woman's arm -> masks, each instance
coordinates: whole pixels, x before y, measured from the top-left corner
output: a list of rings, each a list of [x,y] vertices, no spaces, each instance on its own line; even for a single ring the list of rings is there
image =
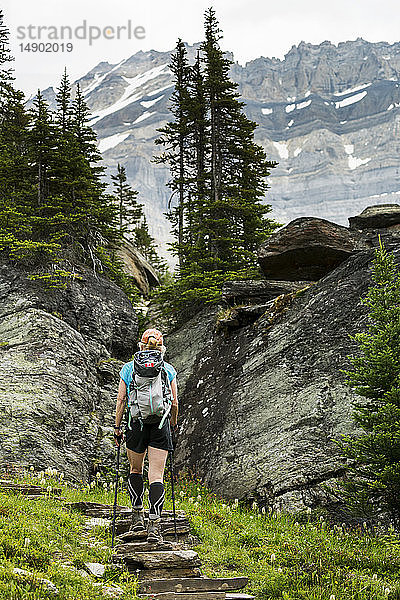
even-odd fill
[[[171,424],[174,428],[177,425],[178,411],[177,385],[176,376],[171,382],[171,389],[173,397],[172,401],[171,416]]]
[[[115,426],[116,428],[120,427],[121,422],[124,414],[125,406],[127,391],[126,383],[121,379],[120,380],[116,405]]]

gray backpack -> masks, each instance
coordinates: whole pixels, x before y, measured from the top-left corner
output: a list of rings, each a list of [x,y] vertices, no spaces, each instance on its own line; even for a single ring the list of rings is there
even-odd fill
[[[143,429],[143,423],[159,423],[159,428],[161,429],[171,410],[172,404],[172,392],[168,376],[161,352],[157,350],[146,350],[135,353],[133,360],[133,368],[132,379],[128,393],[128,406],[129,410],[128,427],[129,429],[132,420],[139,420]]]

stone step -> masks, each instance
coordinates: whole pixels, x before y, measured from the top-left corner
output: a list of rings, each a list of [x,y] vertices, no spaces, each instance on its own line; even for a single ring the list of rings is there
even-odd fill
[[[34,497],[39,496],[44,496],[48,495],[47,489],[42,487],[31,484],[22,484],[11,482],[7,480],[0,480],[0,491],[8,493],[20,493],[20,494]],[[61,488],[52,488],[50,495],[61,495]]]
[[[255,596],[243,593],[232,593],[230,592],[226,594],[226,600],[255,600]]]
[[[131,525],[131,520],[121,520],[116,521],[115,529],[118,536],[121,537],[127,535],[127,539],[137,540],[147,536],[147,532],[144,531],[133,534],[132,532],[129,532],[129,528]],[[169,520],[165,521],[161,520],[161,529],[163,536],[174,536],[174,523]],[[178,537],[190,534],[190,524],[185,520],[177,521],[177,533]]]
[[[169,568],[143,570],[137,569],[128,563],[124,566],[128,572],[135,573],[139,581],[143,581],[159,579],[193,578],[198,578],[202,576],[200,568],[196,567],[188,568],[175,568],[167,569]]]
[[[72,510],[76,510],[88,516],[95,516],[102,517],[113,516],[113,506],[94,502],[85,502],[71,502],[65,503],[65,507]],[[131,508],[127,506],[116,505],[116,515],[124,514],[123,515],[131,513]]]
[[[226,600],[226,592],[222,591],[204,591],[202,592],[189,592],[185,593],[167,592],[151,594],[151,600]],[[148,595],[139,595],[139,598],[146,598]]]
[[[167,592],[174,592],[178,593],[189,592],[198,592],[221,591],[241,589],[247,585],[248,581],[248,577],[224,578],[212,578],[203,577],[199,578],[156,579],[143,582],[139,587],[139,593],[144,594],[157,594]]]
[[[141,570],[146,569],[161,569],[184,568],[199,567],[201,564],[198,554],[192,550],[180,550],[160,551],[156,550],[151,552],[133,552],[121,555],[121,553],[113,555],[113,559],[122,559],[125,563],[130,565],[134,568]]]
[[[113,505],[105,504],[94,502],[70,502],[65,504],[65,506],[71,509],[79,511],[89,516],[97,516],[101,517],[108,516],[113,516]],[[116,515],[130,515],[132,510],[131,507],[119,505],[116,505]],[[173,510],[163,510],[162,515],[165,517],[173,519]],[[177,518],[185,518],[185,512],[181,510],[176,511]],[[148,510],[145,510],[145,517],[148,518]]]
[[[160,543],[149,543],[146,541],[139,541],[127,543],[123,542],[123,543],[120,542],[120,538],[117,538],[117,543],[115,547],[116,554],[121,556],[134,552],[152,552],[158,550],[178,550],[185,549],[184,544],[177,542],[168,541],[164,541]]]

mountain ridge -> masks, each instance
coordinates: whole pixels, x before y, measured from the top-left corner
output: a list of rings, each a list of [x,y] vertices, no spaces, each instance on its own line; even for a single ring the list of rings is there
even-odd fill
[[[302,43],[292,46],[283,59],[260,56],[241,65],[236,61],[231,66],[231,78],[237,83],[247,116],[258,123],[254,139],[264,147],[269,159],[280,162],[268,179],[269,187],[265,201],[273,207],[270,217],[284,223],[304,215],[326,218],[339,224],[347,224],[347,216],[372,204],[398,201],[400,192],[398,131],[400,127],[400,42],[371,42],[359,38],[335,44],[326,40],[320,44]],[[99,147],[110,175],[119,162],[125,165],[130,184],[140,192],[152,233],[165,252],[169,233],[169,225],[163,213],[167,210],[170,192],[166,186],[169,176],[168,168],[151,162],[153,155],[159,153],[154,143],[158,129],[170,120],[169,99],[173,89],[173,79],[168,67],[171,51],[140,51],[114,65],[102,61],[76,82],[80,84],[92,114],[91,123],[99,138]],[[190,45],[185,43],[191,63],[201,42]],[[44,92],[50,103],[54,103],[54,91],[50,88]],[[233,60],[233,53],[225,52]]]

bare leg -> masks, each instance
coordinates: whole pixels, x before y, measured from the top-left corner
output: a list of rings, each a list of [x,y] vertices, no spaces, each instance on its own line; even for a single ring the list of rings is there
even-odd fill
[[[144,453],[140,453],[140,454],[132,451],[132,450],[127,449],[127,454],[130,465],[130,472],[133,473],[143,473],[143,467],[144,459],[146,455],[146,450]]]
[[[149,446],[148,448],[149,470],[148,474],[149,480],[149,484],[156,482],[163,482],[163,478],[165,466],[168,454],[168,450],[163,450]]]

